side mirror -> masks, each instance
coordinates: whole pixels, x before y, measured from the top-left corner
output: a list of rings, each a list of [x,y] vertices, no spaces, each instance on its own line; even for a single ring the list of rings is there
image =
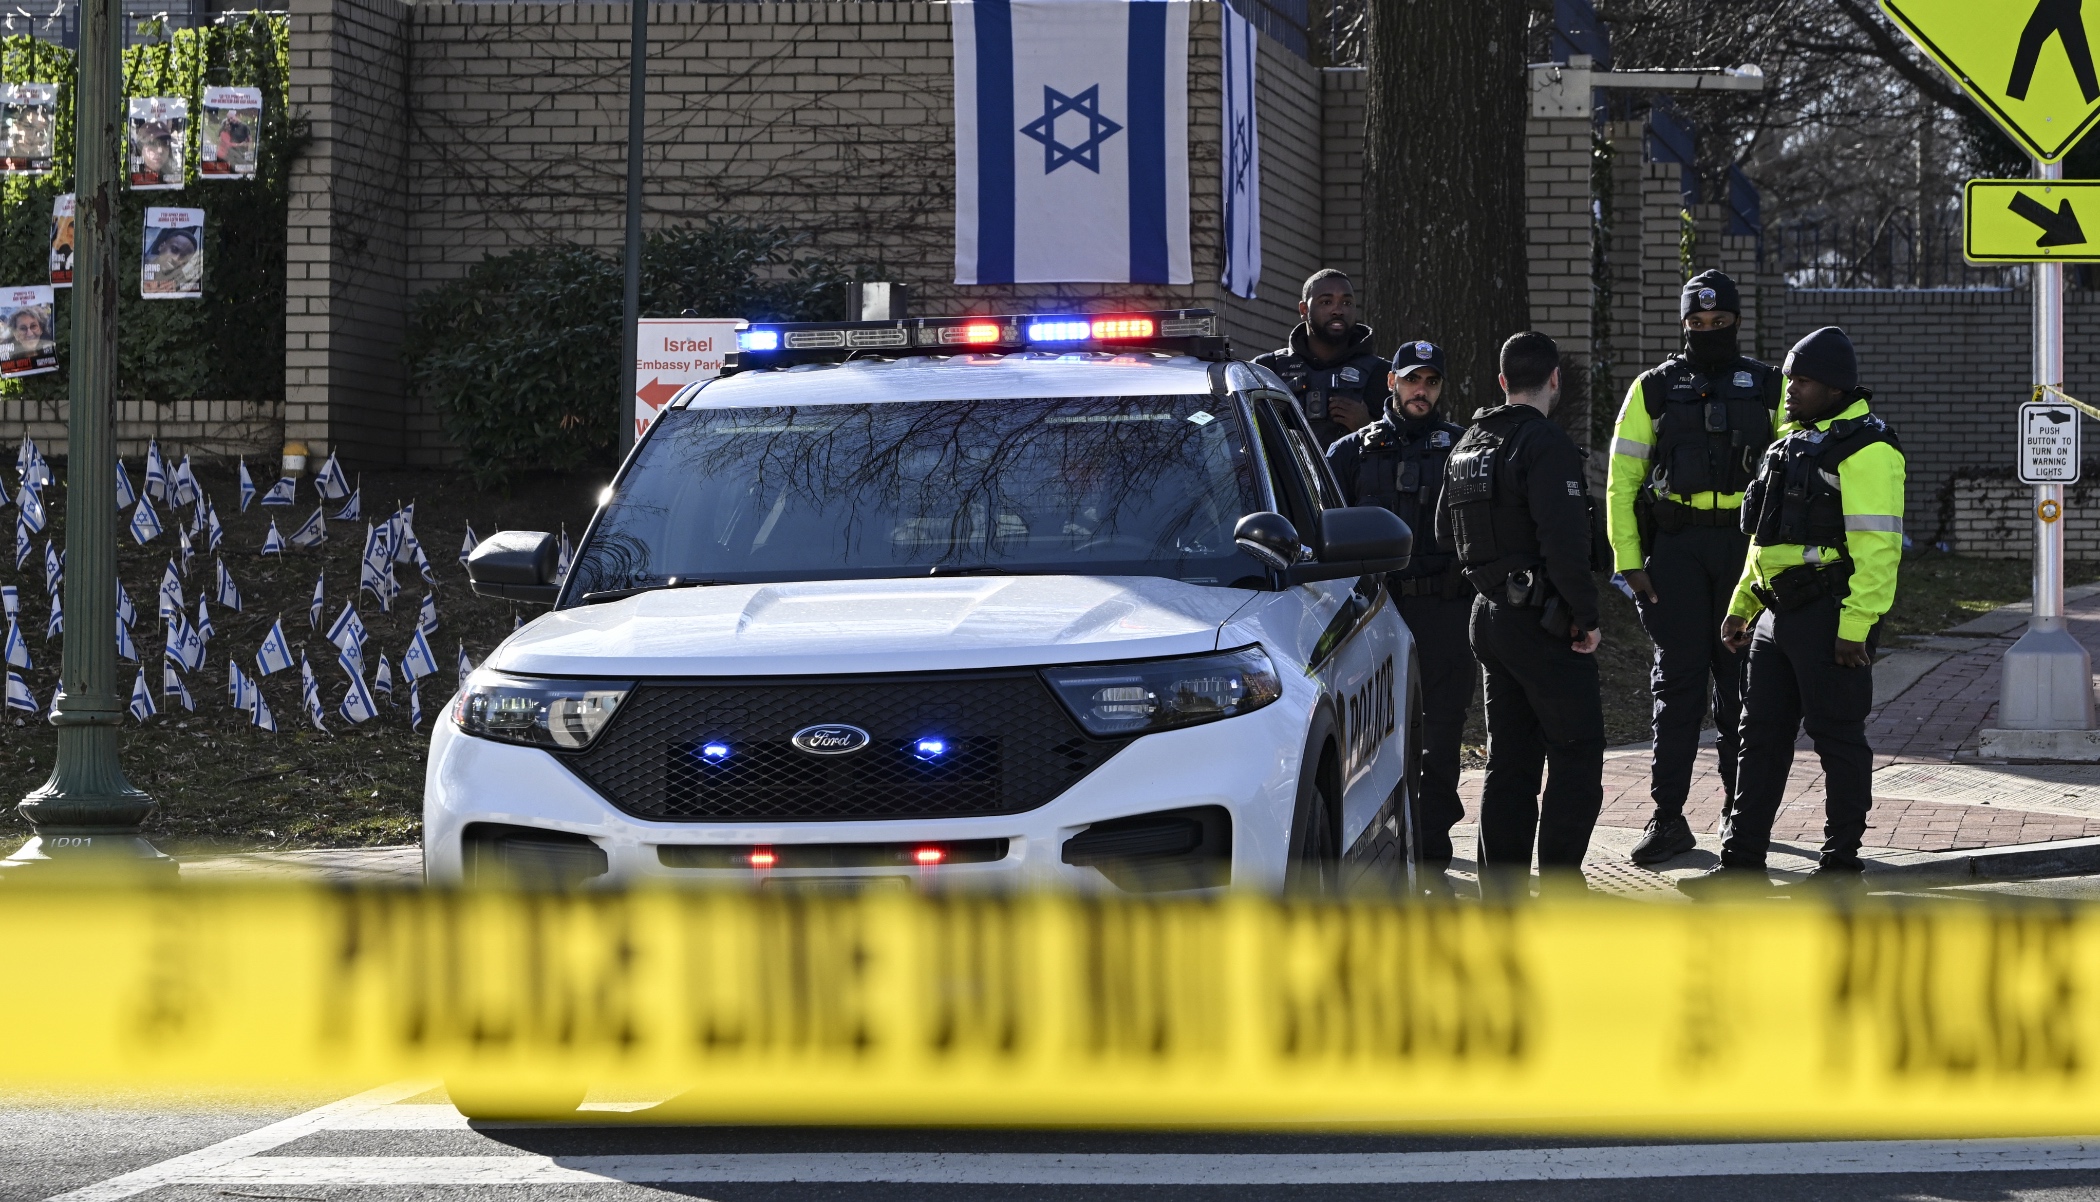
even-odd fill
[[[557,597],[558,541],[552,533],[526,531],[500,531],[481,541],[467,559],[466,567],[471,587],[476,594],[501,599],[551,605]]]
[[[1306,552],[1292,523],[1280,514],[1263,511],[1249,514],[1240,519],[1234,528],[1233,537],[1237,546],[1259,562],[1275,571],[1285,571],[1305,558]]]
[[[1386,573],[1403,569],[1411,560],[1412,532],[1400,517],[1379,506],[1357,506],[1324,510],[1321,516],[1321,549],[1318,561],[1297,564],[1287,570],[1287,581],[1294,584]]]

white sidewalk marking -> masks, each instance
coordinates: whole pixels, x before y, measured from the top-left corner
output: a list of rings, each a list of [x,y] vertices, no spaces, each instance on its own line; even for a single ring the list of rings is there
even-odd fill
[[[1766,1143],[1349,1154],[1167,1154],[849,1153],[589,1156],[263,1156],[219,1165],[181,1178],[188,1183],[300,1185],[524,1185],[589,1183],[874,1182],[938,1184],[1155,1185],[1322,1185],[1624,1179],[1683,1177],[2100,1170],[2100,1140],[1948,1140]]]
[[[114,1202],[215,1169],[285,1144],[327,1127],[347,1116],[394,1103],[436,1087],[436,1081],[401,1081],[382,1086],[231,1138],[217,1144],[53,1197],[46,1202]]]

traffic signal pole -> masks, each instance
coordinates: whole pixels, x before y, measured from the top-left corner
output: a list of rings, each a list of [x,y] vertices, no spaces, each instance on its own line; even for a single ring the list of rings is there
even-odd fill
[[[643,248],[643,207],[648,19],[648,0],[630,0],[631,26],[629,124],[627,155],[625,248],[624,255],[622,356],[619,425],[616,446],[622,461],[634,445],[635,436],[641,260]]]
[[[66,504],[65,614],[60,683],[49,719],[57,729],[57,755],[51,778],[18,805],[18,812],[34,826],[34,838],[0,866],[0,880],[41,877],[55,869],[120,868],[173,877],[176,865],[141,835],[142,824],[156,803],[126,779],[119,758],[119,739],[127,708],[116,684],[116,542],[118,535],[113,408],[117,366],[118,219],[122,0],[85,0],[75,83],[75,159],[76,231],[71,337]]]

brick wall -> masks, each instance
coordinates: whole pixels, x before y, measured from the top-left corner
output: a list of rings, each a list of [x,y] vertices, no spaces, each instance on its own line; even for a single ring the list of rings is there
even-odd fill
[[[1321,265],[1360,276],[1364,259],[1364,207],[1366,72],[1357,66],[1321,70],[1323,109],[1320,136],[1322,151],[1322,226],[1324,237]]]
[[[119,455],[130,457],[142,456],[149,440],[158,440],[163,453],[177,458],[186,453],[202,458],[265,455],[274,462],[283,441],[283,410],[280,402],[196,400],[165,402],[122,398],[115,403],[114,425]],[[66,423],[68,402],[0,398],[0,441],[12,444],[31,437],[47,455],[64,457],[69,445]],[[68,292],[59,292],[60,303],[67,303]]]
[[[1959,478],[1950,482],[1951,522],[1945,538],[1959,554],[1981,557],[2023,559],[2032,558],[2034,541],[2034,489],[2008,476]],[[2095,479],[2097,464],[2088,460],[2084,482],[2065,488],[2064,517],[2066,559],[2100,563],[2100,480]]]

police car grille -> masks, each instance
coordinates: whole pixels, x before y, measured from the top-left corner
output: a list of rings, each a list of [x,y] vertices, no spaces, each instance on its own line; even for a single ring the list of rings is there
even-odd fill
[[[638,686],[591,749],[564,758],[573,770],[617,808],[638,818],[679,821],[807,821],[951,817],[1016,813],[1043,806],[1108,759],[1128,741],[1087,738],[1034,672],[1023,673],[644,684]],[[869,745],[848,754],[814,755],[794,747],[791,739],[802,728],[847,723],[869,733]],[[943,754],[922,759],[917,745],[928,738],[943,742]],[[711,743],[728,749],[716,760],[702,754]]]

